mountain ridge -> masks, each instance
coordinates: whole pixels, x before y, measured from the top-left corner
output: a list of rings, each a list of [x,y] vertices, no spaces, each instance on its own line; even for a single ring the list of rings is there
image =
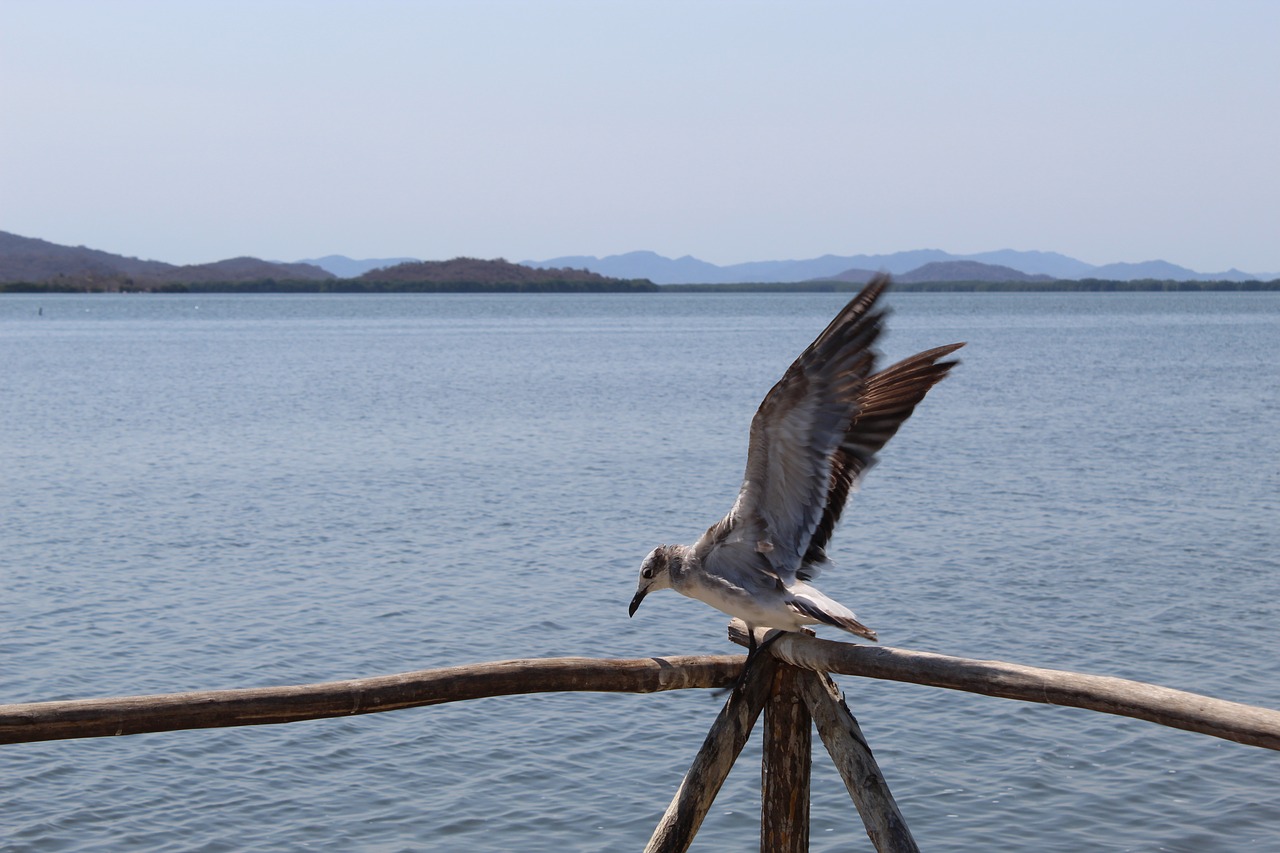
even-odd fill
[[[755,261],[721,266],[687,255],[670,259],[648,249],[601,257],[582,255],[518,262],[522,266],[544,270],[582,271],[627,281],[648,280],[658,284],[708,284],[797,283],[819,281],[865,281],[876,271],[890,272],[904,282],[957,280],[995,282],[1096,279],[1122,281],[1142,280],[1239,282],[1280,278],[1280,273],[1249,274],[1234,268],[1223,273],[1202,273],[1162,260],[1092,265],[1056,252],[1005,249],[959,256],[939,249],[920,249],[885,254],[823,255],[816,258]],[[179,265],[118,255],[82,246],[71,247],[0,231],[0,283],[57,281],[67,283],[140,284],[234,282],[274,280],[317,281],[360,278],[374,271],[420,261],[416,258],[353,259],[339,254],[286,263],[239,256],[207,264]]]
[[[847,271],[883,271],[900,277],[928,264],[966,261],[1003,267],[1031,276],[1046,276],[1051,279],[1078,280],[1091,278],[1129,281],[1149,278],[1194,281],[1242,281],[1280,277],[1280,273],[1251,274],[1234,269],[1218,273],[1203,273],[1161,260],[1093,265],[1055,252],[1006,249],[962,255],[953,254],[940,249],[920,249],[886,254],[824,255],[817,258],[797,260],[758,261],[719,266],[687,255],[674,260],[646,250],[602,257],[583,255],[558,257],[541,261],[525,260],[522,264],[532,266],[584,268],[601,274],[633,278],[646,278],[658,284],[791,283],[821,279],[837,279]]]
[[[935,261],[927,263],[913,270],[894,276],[897,284],[911,284],[953,282],[1049,282],[1061,280],[1042,274],[1028,274],[1007,266],[967,260],[957,261]],[[809,282],[834,282],[866,284],[878,273],[874,270],[855,268],[830,277],[810,279]]]

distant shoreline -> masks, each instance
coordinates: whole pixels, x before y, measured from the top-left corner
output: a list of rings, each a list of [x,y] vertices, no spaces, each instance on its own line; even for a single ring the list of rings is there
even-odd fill
[[[831,281],[780,283],[686,284],[656,285],[646,280],[606,282],[558,281],[513,283],[473,282],[371,282],[341,279],[333,280],[175,283],[165,284],[111,284],[102,286],[61,283],[0,283],[0,294],[91,294],[100,293],[235,294],[377,294],[407,293],[440,294],[592,293],[842,293],[860,291],[863,283]],[[1011,281],[894,282],[896,292],[970,292],[1013,293],[1070,292],[1253,292],[1280,291],[1280,279],[1239,281],[1114,280],[1086,279],[1079,280]]]
[[[616,281],[604,282],[555,280],[513,283],[479,282],[374,282],[351,279],[330,279],[326,280],[174,283],[158,284],[111,283],[104,285],[49,282],[33,283],[0,283],[0,293],[109,293],[226,294],[338,294],[449,293],[505,294],[520,293],[634,293],[655,292],[660,288],[648,281]]]
[[[894,292],[1165,292],[1188,291],[1280,291],[1280,279],[1268,281],[1206,281],[1194,280],[1184,281],[1141,279],[1136,280],[1065,279],[1046,281],[983,281],[893,282]],[[850,282],[813,281],[793,283],[688,284],[659,285],[658,290],[684,292],[822,292],[839,293],[860,291],[864,284]]]

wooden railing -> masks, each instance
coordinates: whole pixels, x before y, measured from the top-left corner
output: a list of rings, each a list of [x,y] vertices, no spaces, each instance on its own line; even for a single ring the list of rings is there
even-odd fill
[[[729,697],[648,844],[647,851],[686,851],[762,711],[765,716],[762,785],[761,850],[802,851],[808,848],[809,777],[813,726],[828,750],[878,851],[910,851],[918,849],[851,711],[829,673],[902,681],[1025,701],[1072,706],[1130,717],[1280,751],[1280,712],[1124,679],[894,649],[832,642],[790,632],[776,638]],[[371,713],[503,695],[574,691],[643,693],[690,688],[724,688],[737,683],[745,657],[739,655],[615,659],[571,658],[510,660],[319,684],[0,705],[0,744],[230,726],[272,724]],[[730,638],[746,645],[746,633],[739,622],[730,627]]]

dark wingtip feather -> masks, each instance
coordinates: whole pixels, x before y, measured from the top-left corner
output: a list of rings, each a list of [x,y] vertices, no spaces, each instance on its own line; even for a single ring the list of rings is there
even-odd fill
[[[818,564],[825,559],[825,551],[855,483],[875,461],[877,452],[892,438],[933,386],[947,376],[958,360],[939,360],[965,346],[962,342],[933,348],[909,357],[870,377],[860,395],[858,413],[849,425],[845,442],[833,459],[826,507],[805,554],[804,564]]]

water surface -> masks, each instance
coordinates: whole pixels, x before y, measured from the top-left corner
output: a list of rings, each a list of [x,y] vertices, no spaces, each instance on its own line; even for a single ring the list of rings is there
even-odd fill
[[[721,614],[671,593],[651,596],[632,621],[625,615],[640,557],[658,542],[690,541],[729,508],[741,477],[749,419],[764,393],[843,301],[826,294],[491,295],[2,296],[0,307],[0,702],[299,683],[526,656],[637,656],[728,651]],[[895,294],[886,358],[961,339],[964,364],[925,401],[868,477],[837,534],[823,589],[854,607],[887,645],[1128,677],[1280,708],[1280,368],[1280,294]],[[576,694],[501,698],[343,720],[0,747],[0,846],[13,850],[622,850],[642,847],[720,706],[708,691],[644,696]],[[840,680],[918,841],[927,850],[1017,850],[1263,850],[1280,835],[1280,767],[1275,753],[1128,719],[848,677]],[[748,849],[758,838],[758,745],[753,743],[719,796],[694,850]],[[853,808],[829,761],[815,755],[812,850],[870,850]]]

